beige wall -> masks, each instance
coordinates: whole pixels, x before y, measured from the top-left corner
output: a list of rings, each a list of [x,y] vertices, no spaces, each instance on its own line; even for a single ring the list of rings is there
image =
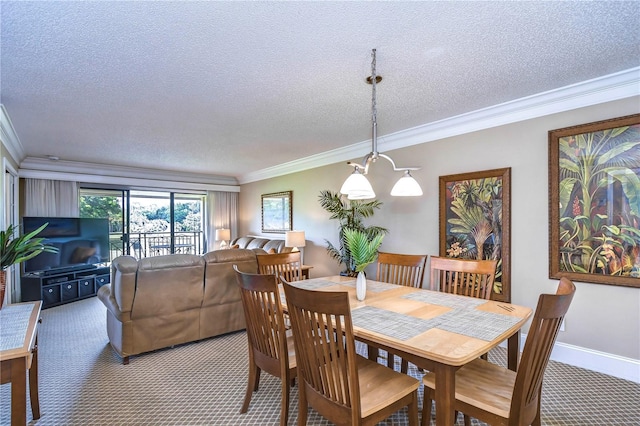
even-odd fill
[[[511,167],[511,235],[512,303],[535,307],[539,293],[556,291],[557,281],[548,279],[548,166],[547,147],[549,130],[640,112],[640,98],[629,99],[567,112],[388,152],[398,165],[423,167],[414,174],[426,194],[419,198],[394,198],[388,195],[397,177],[391,172],[390,164],[383,160],[371,166],[370,179],[383,205],[370,222],[389,228],[390,232],[383,242],[382,251],[438,254],[438,176],[507,167]],[[243,185],[240,194],[240,235],[260,235],[260,194],[293,189],[294,229],[305,230],[308,245],[304,253],[306,264],[313,265],[312,277],[338,273],[341,267],[326,254],[324,238],[337,242],[337,226],[320,207],[317,200],[320,191],[326,189],[337,191],[350,171],[343,163]],[[559,342],[634,359],[640,359],[640,289],[577,282],[577,292],[566,320],[566,331],[560,333]]]

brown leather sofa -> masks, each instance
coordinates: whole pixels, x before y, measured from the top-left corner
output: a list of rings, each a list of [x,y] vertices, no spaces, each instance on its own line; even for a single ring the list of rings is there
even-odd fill
[[[145,258],[138,261],[130,256],[121,256],[113,260],[111,266],[111,283],[100,288],[97,295],[107,308],[107,334],[111,345],[127,365],[130,356],[244,329],[245,323],[242,304],[232,265],[237,264],[241,271],[257,272],[256,253],[249,249],[212,251],[203,255],[178,254]]]

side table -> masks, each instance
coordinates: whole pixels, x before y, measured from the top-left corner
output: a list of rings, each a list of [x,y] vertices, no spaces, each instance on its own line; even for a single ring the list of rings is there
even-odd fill
[[[11,383],[11,426],[18,425],[24,426],[26,422],[26,383],[28,371],[31,405],[34,420],[40,419],[40,412],[38,390],[37,330],[40,319],[41,301],[34,301],[7,305],[0,310],[0,322],[2,326],[0,330],[0,375],[2,384]]]

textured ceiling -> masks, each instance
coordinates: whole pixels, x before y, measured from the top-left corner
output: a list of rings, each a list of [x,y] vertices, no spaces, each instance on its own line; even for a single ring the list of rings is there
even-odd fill
[[[384,79],[378,88],[378,132],[383,135],[624,70],[640,65],[640,2],[138,2],[39,2],[1,1],[1,101],[9,115],[27,156],[40,157],[51,155],[67,160],[239,177],[247,173],[368,140],[370,136],[371,87],[363,81],[370,73],[370,49],[377,48],[377,69]]]

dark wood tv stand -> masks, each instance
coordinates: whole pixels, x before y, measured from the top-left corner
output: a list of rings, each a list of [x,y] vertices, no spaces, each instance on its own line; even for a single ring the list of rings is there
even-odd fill
[[[100,287],[110,282],[110,267],[105,266],[92,269],[75,271],[53,272],[47,274],[41,273],[36,273],[26,274],[21,277],[21,301],[31,301],[42,300],[43,309],[75,301],[96,295],[97,292]]]

